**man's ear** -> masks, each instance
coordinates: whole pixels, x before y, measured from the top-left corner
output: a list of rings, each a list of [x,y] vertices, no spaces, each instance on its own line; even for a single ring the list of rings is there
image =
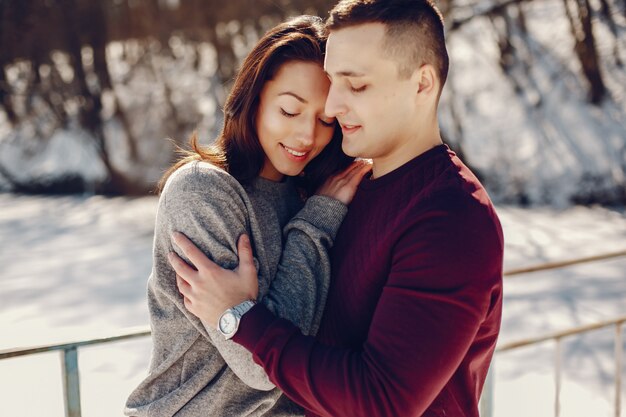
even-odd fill
[[[417,95],[423,97],[429,97],[433,95],[437,95],[438,89],[438,80],[435,69],[432,65],[428,64],[424,64],[417,69],[416,69],[412,76],[415,85],[417,90]]]

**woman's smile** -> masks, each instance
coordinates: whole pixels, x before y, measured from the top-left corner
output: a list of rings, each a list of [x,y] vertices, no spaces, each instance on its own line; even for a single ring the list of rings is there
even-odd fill
[[[280,145],[286,152],[288,156],[297,161],[302,161],[306,160],[308,155],[310,151],[300,151],[293,148],[287,146],[281,143]]]

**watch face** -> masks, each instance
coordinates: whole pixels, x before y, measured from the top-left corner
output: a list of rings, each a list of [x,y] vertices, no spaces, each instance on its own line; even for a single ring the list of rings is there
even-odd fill
[[[233,333],[236,329],[236,318],[232,312],[227,311],[220,317],[219,324],[220,331],[225,334]]]

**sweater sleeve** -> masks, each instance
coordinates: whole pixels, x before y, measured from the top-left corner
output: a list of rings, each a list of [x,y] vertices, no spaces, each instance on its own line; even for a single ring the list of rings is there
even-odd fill
[[[338,417],[357,416],[421,416],[452,376],[467,353],[487,312],[492,308],[492,297],[501,265],[501,241],[490,230],[486,232],[475,224],[459,222],[457,216],[444,212],[431,212],[427,217],[408,226],[394,246],[389,274],[374,313],[367,338],[359,350],[323,345],[310,336],[304,336],[291,323],[277,318],[261,306],[255,306],[244,318],[234,340],[249,349],[257,362],[265,368],[271,380],[293,400],[317,415]]]
[[[275,276],[270,278],[271,282],[269,290],[260,300],[272,313],[295,324],[305,334],[315,334],[318,330],[326,299],[330,278],[330,262],[328,252],[338,229],[347,211],[346,206],[337,200],[328,197],[314,196],[308,200],[303,208],[286,226],[284,232],[286,240]],[[229,366],[238,377],[250,387],[265,390],[276,387],[269,380],[264,370],[252,358],[250,352],[232,340],[225,340],[223,336],[211,327],[205,325],[207,332]]]
[[[238,265],[237,250],[237,241],[240,235],[244,233],[251,235],[248,210],[234,179],[215,169],[203,167],[196,164],[177,171],[169,181],[162,195],[164,203],[160,209],[159,218],[165,223],[160,229],[163,236],[159,236],[158,244],[174,251],[186,261],[191,263],[178,248],[170,242],[171,232],[176,231],[182,232],[191,240],[214,262],[226,269],[233,269]],[[186,309],[175,282],[175,274],[165,259],[160,261],[162,272],[155,275],[156,281],[152,283],[154,290],[160,292],[163,298],[169,299],[182,314],[171,314],[178,320],[185,320],[191,323],[202,336],[210,340],[233,372],[250,387],[261,390],[269,390],[274,388],[263,369],[254,363],[249,352],[230,340],[226,340],[214,327],[203,323]],[[161,321],[161,326],[169,326],[172,334],[177,334],[178,328],[189,327],[169,319]],[[255,256],[254,261],[258,271],[259,263]],[[163,257],[167,255],[166,250],[161,250]]]
[[[304,334],[313,335],[317,333],[326,301],[331,274],[329,252],[338,229],[347,211],[347,207],[338,200],[323,196],[311,196],[304,206],[284,228],[285,244],[277,270],[268,293],[262,300],[263,304],[278,316],[294,323]]]
[[[328,252],[338,228],[348,208],[339,201],[326,197],[314,196],[308,200],[304,207],[289,223],[285,228],[286,241],[276,275],[267,279],[271,281],[269,292],[261,300],[271,312],[294,323],[306,334],[315,334],[318,328],[326,298],[330,276]],[[186,173],[179,173],[164,193],[166,213],[170,231],[181,231],[191,239],[208,257],[221,266],[228,269],[234,269],[238,262],[236,249],[238,237],[244,233],[251,233],[248,213],[240,194],[241,190],[228,182],[233,180],[214,170],[192,168]],[[201,334],[210,339],[232,371],[248,386],[261,390],[268,390],[276,387],[269,380],[263,368],[256,364],[247,350],[231,340],[227,340],[211,325],[201,322]],[[198,319],[186,310],[175,285],[164,287],[174,291],[178,306],[188,319],[198,325]],[[259,265],[255,252],[255,265]]]

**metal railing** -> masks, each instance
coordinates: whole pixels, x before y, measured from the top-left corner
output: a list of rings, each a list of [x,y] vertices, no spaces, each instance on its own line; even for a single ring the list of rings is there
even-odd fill
[[[4,359],[55,351],[60,352],[62,369],[65,413],[66,417],[81,417],[80,390],[78,356],[78,348],[88,346],[127,340],[150,336],[151,332],[148,326],[127,329],[122,333],[105,337],[59,344],[53,344],[22,348],[15,348],[0,350],[0,360]],[[560,358],[560,341],[565,337],[595,330],[612,325],[616,326],[615,358],[616,362],[615,386],[616,398],[616,417],[620,416],[621,405],[620,400],[621,384],[622,344],[622,325],[626,320],[626,316],[615,319],[546,335],[512,342],[500,346],[496,349],[496,353],[507,351],[555,339],[557,346],[555,359],[556,363],[555,382],[557,386],[555,404],[555,417],[559,417],[560,407],[560,379],[561,375]],[[534,272],[563,268],[568,266],[594,262],[626,256],[626,250],[559,262],[544,263],[539,265],[505,271],[502,275],[509,277]],[[485,390],[481,403],[481,416],[486,417],[492,417],[493,375],[490,375],[485,385]]]
[[[64,401],[65,413],[66,417],[81,417],[80,390],[78,358],[78,348],[86,346],[114,342],[143,337],[150,336],[151,332],[148,326],[141,326],[143,327],[130,328],[116,335],[99,338],[59,344],[55,344],[43,345],[25,348],[15,348],[0,350],[0,360],[11,358],[55,351],[60,352],[63,382]]]
[[[555,341],[555,384],[554,417],[560,417],[561,405],[560,396],[561,392],[562,356],[561,343],[564,338],[589,332],[613,326],[615,327],[615,334],[614,353],[615,357],[614,392],[615,397],[614,412],[614,417],[620,417],[621,413],[621,389],[622,383],[621,372],[623,359],[622,344],[622,327],[626,320],[626,316],[622,316],[617,318],[549,334],[506,343],[497,347],[496,354],[550,341]],[[493,396],[494,383],[492,379],[486,386],[485,399],[481,415],[484,417],[492,417],[493,412],[491,403]],[[495,363],[495,359],[491,364]]]
[[[616,318],[535,337],[526,338],[502,344],[497,347],[492,364],[492,368],[496,361],[497,355],[501,353],[550,341],[555,341],[555,354],[554,358],[555,380],[554,417],[560,417],[561,407],[560,396],[561,392],[562,360],[561,342],[563,338],[590,332],[608,327],[615,326],[614,356],[615,360],[614,388],[614,417],[621,417],[621,389],[622,383],[621,372],[623,359],[622,338],[622,327],[626,320],[626,316],[621,316]],[[575,265],[584,264],[617,258],[626,256],[626,250],[563,261],[546,263],[534,266],[508,270],[502,275],[509,277],[530,273],[564,268]],[[495,382],[492,370],[490,370],[481,400],[481,417],[493,417],[493,394]]]

